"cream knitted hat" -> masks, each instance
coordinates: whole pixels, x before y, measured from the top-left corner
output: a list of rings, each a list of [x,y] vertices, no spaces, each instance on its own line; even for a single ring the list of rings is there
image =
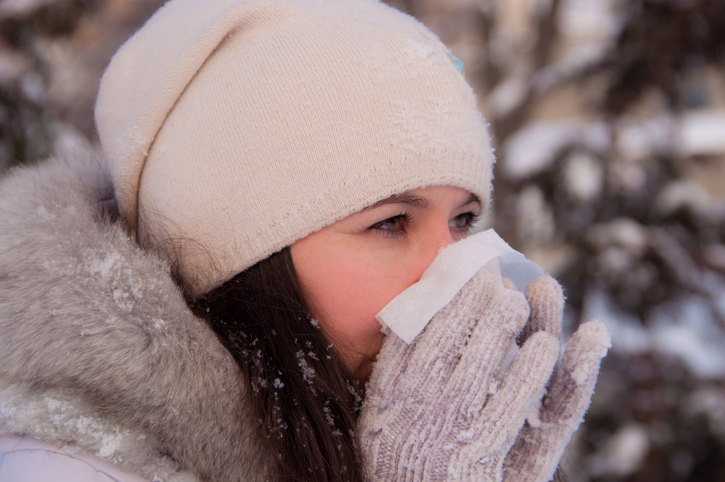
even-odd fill
[[[122,217],[137,230],[140,241],[174,259],[192,296],[199,296],[287,245],[375,202],[406,190],[432,185],[454,185],[473,192],[486,204],[489,198],[493,157],[485,122],[478,111],[473,93],[459,72],[447,48],[417,20],[373,0],[172,0],[159,10],[114,56],[101,82],[95,113],[100,139],[109,164]]]

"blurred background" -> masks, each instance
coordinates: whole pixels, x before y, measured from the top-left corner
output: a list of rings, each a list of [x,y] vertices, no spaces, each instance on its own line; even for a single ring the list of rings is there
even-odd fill
[[[465,76],[477,92],[480,108],[490,123],[497,154],[494,202],[488,221],[507,241],[563,281],[567,297],[566,329],[569,334],[583,321],[596,317],[606,322],[614,338],[587,418],[563,460],[570,481],[725,481],[725,1],[719,0],[388,0],[390,4],[417,17],[441,37],[465,66]],[[99,79],[111,55],[163,2],[159,0],[0,0],[0,170],[46,157],[70,142],[96,142],[92,112]]]

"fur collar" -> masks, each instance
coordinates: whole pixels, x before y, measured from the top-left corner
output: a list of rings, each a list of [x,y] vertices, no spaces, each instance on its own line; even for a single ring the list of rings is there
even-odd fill
[[[112,188],[103,172],[101,154],[87,149],[80,149],[32,167],[17,168],[0,179],[0,387],[0,433],[29,435],[75,446],[119,462],[122,467],[151,478],[150,469],[172,474],[176,463],[181,471],[214,481],[264,480],[273,464],[264,452],[258,422],[249,409],[249,386],[231,357],[204,323],[192,315],[171,278],[168,266],[154,255],[140,249],[119,224],[99,212],[103,203],[112,203]],[[93,420],[100,435],[93,438],[91,429],[78,431],[78,419]]]

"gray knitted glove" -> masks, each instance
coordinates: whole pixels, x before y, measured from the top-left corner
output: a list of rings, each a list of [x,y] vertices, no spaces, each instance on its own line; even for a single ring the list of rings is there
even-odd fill
[[[555,371],[539,410],[532,413],[506,458],[504,480],[513,482],[550,481],[566,446],[582,421],[591,399],[598,374],[601,360],[611,345],[607,329],[601,321],[591,321],[581,325],[569,343],[561,362]],[[526,294],[531,310],[531,315],[519,341],[524,342],[537,331],[545,331],[559,338],[561,334],[561,324],[564,300],[560,285],[550,277],[540,277],[530,283]]]
[[[366,399],[359,422],[359,440],[369,477],[374,480],[417,481],[462,480],[501,481],[504,460],[531,410],[540,400],[559,353],[558,338],[544,331],[533,333],[521,348],[499,384],[495,376],[507,353],[529,317],[529,308],[523,294],[496,285],[492,276],[483,268],[452,301],[437,314],[412,344],[408,345],[393,333],[388,335],[378,356],[367,389]]]

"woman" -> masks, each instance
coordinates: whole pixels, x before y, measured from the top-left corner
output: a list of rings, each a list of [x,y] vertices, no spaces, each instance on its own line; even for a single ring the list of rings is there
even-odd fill
[[[95,114],[103,152],[78,152],[8,175],[0,185],[0,403],[2,480],[133,480],[503,480],[548,480],[587,406],[609,338],[601,323],[588,324],[579,331],[538,406],[556,363],[563,299],[558,285],[549,279],[535,280],[525,297],[511,289],[496,289],[492,275],[482,270],[409,347],[393,334],[383,335],[374,314],[419,278],[441,248],[465,236],[489,202],[492,156],[489,138],[471,91],[446,48],[417,21],[375,1],[252,0],[172,0],[117,52],[102,79]],[[498,370],[515,339],[523,347],[508,370]]]

